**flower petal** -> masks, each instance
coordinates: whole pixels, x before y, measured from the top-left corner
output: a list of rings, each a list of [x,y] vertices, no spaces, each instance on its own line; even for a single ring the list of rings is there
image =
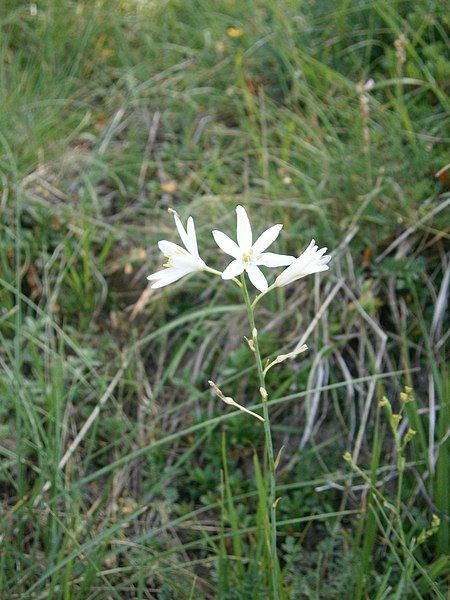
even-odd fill
[[[266,278],[258,267],[254,265],[249,265],[246,270],[248,274],[250,280],[255,287],[261,292],[266,292],[268,288],[268,284]]]
[[[261,234],[257,240],[253,245],[254,252],[258,254],[263,252],[275,241],[279,234],[283,226],[282,224],[278,224],[271,227]]]
[[[316,257],[320,258],[321,257],[326,253],[327,249],[327,247],[324,247],[316,252]],[[330,257],[331,259],[331,256]]]
[[[172,255],[170,259],[171,267],[178,269],[184,269],[191,272],[202,270],[206,266],[203,260],[192,255],[192,254],[187,253],[184,255],[177,255],[179,254]]]
[[[154,281],[159,279],[165,275],[167,271],[167,269],[163,269],[147,276],[147,280]]]
[[[248,216],[244,208],[240,205],[236,207],[237,221],[237,239],[239,247],[244,251],[249,249],[252,245],[252,233],[251,226],[249,221]]]
[[[168,285],[176,281],[182,277],[190,272],[184,269],[168,268],[153,274],[146,278],[150,280],[155,282],[150,286],[154,289],[163,287]]]
[[[226,253],[230,255],[235,258],[240,257],[242,253],[238,245],[230,238],[225,234],[219,231],[215,230],[211,232],[218,246]]]
[[[222,274],[222,279],[231,279],[241,274],[244,270],[244,265],[242,260],[238,259],[232,261],[225,269]]]
[[[197,255],[198,253],[196,240],[195,233],[194,229],[193,234],[194,240],[192,240],[190,236],[185,230],[183,226],[179,217],[178,213],[172,209],[171,210],[174,217],[176,226],[181,239],[186,249],[192,254]],[[192,234],[193,221],[190,229]],[[189,218],[188,220],[188,228],[189,226]]]
[[[197,240],[195,230],[194,222],[192,217],[189,217],[187,221],[187,233],[189,240],[190,248],[188,248],[191,253],[195,256],[199,258],[198,248],[197,244]]]
[[[187,251],[180,246],[174,243],[167,240],[162,240],[158,242],[158,246],[162,253],[166,255],[174,255],[172,254],[186,255]]]
[[[187,244],[189,243],[189,239],[187,234],[182,224],[178,214],[175,210],[169,208],[169,212],[173,215],[178,232],[182,241],[186,248],[187,248]]]
[[[274,253],[262,253],[257,259],[256,264],[261,266],[272,267],[284,266],[292,264],[295,260],[295,257],[287,255],[282,255]]]
[[[313,239],[306,250],[278,276],[275,282],[276,286],[284,286],[296,280],[311,274],[329,270],[328,264],[331,259],[330,255],[323,255],[327,248],[323,248],[319,250]]]

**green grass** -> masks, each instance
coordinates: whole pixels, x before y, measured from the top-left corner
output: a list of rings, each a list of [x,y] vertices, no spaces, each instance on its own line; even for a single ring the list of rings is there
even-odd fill
[[[262,457],[264,427],[247,416],[234,413],[210,395],[208,378],[250,409],[259,410],[258,375],[242,335],[248,335],[245,310],[236,291],[207,275],[193,276],[163,290],[147,293],[145,276],[159,267],[158,239],[176,239],[168,206],[195,218],[202,255],[213,268],[225,267],[210,234],[212,228],[234,231],[234,206],[243,203],[259,231],[276,222],[285,224],[275,251],[298,254],[312,237],[333,251],[332,269],[321,278],[306,278],[265,298],[255,312],[264,357],[293,349],[329,295],[330,303],[308,337],[309,352],[270,371],[267,376],[275,450],[284,447],[277,473],[279,575],[286,598],[445,598],[449,566],[449,425],[446,296],[449,273],[448,183],[435,175],[448,161],[448,17],[443,3],[424,1],[329,2],[172,0],[156,3],[127,0],[69,2],[4,0],[0,8],[0,560],[0,598],[258,598],[268,596],[263,476],[256,456]],[[378,401],[385,395],[397,413],[405,385],[413,388],[414,401],[403,405],[399,436],[412,427],[417,433],[404,449],[405,469],[399,470],[397,439]],[[373,77],[367,113],[359,86]],[[353,456],[352,468],[341,458],[347,451]],[[230,37],[230,26],[243,35]]]

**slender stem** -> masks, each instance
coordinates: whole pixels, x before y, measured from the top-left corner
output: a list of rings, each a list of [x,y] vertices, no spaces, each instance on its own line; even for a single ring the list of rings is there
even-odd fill
[[[268,501],[270,516],[270,549],[271,575],[274,600],[279,600],[278,579],[277,544],[276,531],[276,486],[274,456],[268,408],[267,403],[267,395],[265,392],[265,378],[259,346],[258,336],[254,335],[255,325],[254,313],[247,288],[244,273],[241,278],[242,291],[247,311],[248,319],[254,344],[254,353],[257,366],[260,387],[262,392],[265,440],[268,463],[269,491],[269,496]]]
[[[402,449],[400,443],[397,448],[398,456],[397,464],[398,472],[397,490],[396,499],[396,515],[398,526],[400,539],[405,548],[406,545],[406,538],[404,533],[403,524],[401,516],[401,505],[402,489],[404,472],[405,464],[405,460]],[[407,556],[404,549],[402,549],[406,560]]]
[[[204,269],[203,270],[212,274],[219,275],[220,277],[222,273],[219,271],[210,267],[206,266],[202,268]]]
[[[206,265],[203,269],[203,271],[208,272],[215,275],[222,276],[222,272],[207,266]],[[236,278],[232,278],[232,281],[238,285],[241,289],[242,285],[238,278]]]
[[[270,291],[276,287],[275,283],[272,284],[272,285],[268,287],[268,289],[264,292],[263,292],[256,296],[256,297],[252,303],[251,304],[251,308],[254,309],[259,301]]]

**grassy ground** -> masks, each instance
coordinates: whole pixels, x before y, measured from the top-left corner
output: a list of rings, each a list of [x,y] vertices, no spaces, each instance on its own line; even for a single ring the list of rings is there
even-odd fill
[[[275,447],[285,446],[278,472],[279,555],[287,598],[444,598],[449,570],[448,396],[446,299],[449,281],[448,179],[439,172],[448,160],[448,18],[443,1],[324,2],[201,0],[147,2],[139,0],[70,2],[5,0],[1,3],[0,90],[0,247],[0,598],[265,598],[268,586],[256,559],[254,455],[263,442],[263,427],[215,400],[207,389],[210,377],[247,406],[258,403],[258,386],[252,358],[242,339],[248,327],[236,292],[204,274],[157,292],[147,290],[145,276],[161,264],[155,241],[174,238],[169,206],[195,218],[203,253],[213,267],[224,268],[210,236],[211,226],[233,231],[235,205],[243,203],[260,230],[278,221],[285,225],[277,250],[296,254],[314,237],[333,251],[332,268],[326,276],[306,279],[267,298],[258,308],[257,319],[265,355],[295,345],[325,302],[326,310],[309,333],[309,353],[270,374]],[[399,425],[379,403],[385,394],[401,419]],[[417,434],[403,447],[408,427]],[[372,89],[361,87],[373,77]]]

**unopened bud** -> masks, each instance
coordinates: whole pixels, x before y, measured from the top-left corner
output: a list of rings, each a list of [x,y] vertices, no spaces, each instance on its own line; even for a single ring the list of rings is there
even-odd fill
[[[237,403],[233,398],[225,396],[215,383],[210,380],[208,382],[214,394],[221,400],[227,404],[233,406],[241,411],[251,415],[264,423],[264,418],[256,413]]]
[[[254,352],[256,351],[255,348],[254,340],[252,339],[248,339],[248,338],[244,336],[244,338],[248,346],[252,352]]]
[[[278,452],[278,453],[274,462],[274,469],[276,470],[278,467],[280,463],[282,454],[284,447],[283,445]]]
[[[277,504],[278,504],[282,497],[279,497],[273,502],[272,507],[275,508],[276,508]]]
[[[308,348],[306,344],[301,345],[303,346],[296,347],[293,351],[286,354],[282,354],[277,356],[273,361],[266,366],[264,370],[264,374],[266,374],[270,368],[287,360],[293,358],[306,351]]]

